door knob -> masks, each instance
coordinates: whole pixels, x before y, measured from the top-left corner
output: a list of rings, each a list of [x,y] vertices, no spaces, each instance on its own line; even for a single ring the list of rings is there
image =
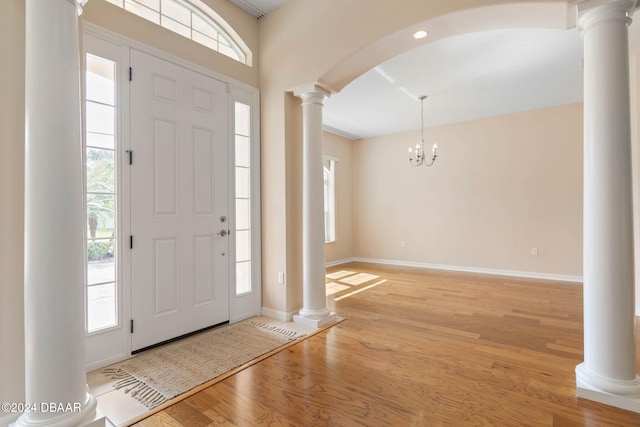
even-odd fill
[[[217,234],[218,234],[218,235],[223,237],[229,235],[230,233],[231,232],[225,229],[220,230]]]

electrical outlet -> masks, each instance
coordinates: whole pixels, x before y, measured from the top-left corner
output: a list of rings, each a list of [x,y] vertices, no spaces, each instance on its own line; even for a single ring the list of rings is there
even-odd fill
[[[405,241],[401,241],[401,246],[403,249],[406,245],[405,246]]]
[[[278,272],[278,284],[284,284],[284,272]]]
[[[538,248],[534,247],[531,250],[531,255],[534,256],[538,256]]]

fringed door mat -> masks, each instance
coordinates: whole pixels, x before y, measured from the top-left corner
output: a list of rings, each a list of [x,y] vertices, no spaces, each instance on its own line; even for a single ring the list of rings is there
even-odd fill
[[[151,409],[207,381],[246,363],[287,343],[300,337],[296,332],[279,328],[250,320],[213,329],[142,353],[116,366],[103,369],[103,373],[118,381],[113,385],[117,389],[122,388],[147,408]]]

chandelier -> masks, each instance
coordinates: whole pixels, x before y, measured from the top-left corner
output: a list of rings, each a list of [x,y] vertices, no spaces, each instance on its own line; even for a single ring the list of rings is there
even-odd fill
[[[411,165],[415,167],[425,165],[429,167],[433,165],[437,157],[437,144],[434,144],[431,151],[431,155],[429,161],[426,160],[425,148],[424,143],[424,100],[428,96],[421,96],[418,98],[421,102],[421,138],[420,142],[416,144],[415,151],[415,158],[414,155],[413,150],[410,146],[408,150],[409,156],[409,161]]]

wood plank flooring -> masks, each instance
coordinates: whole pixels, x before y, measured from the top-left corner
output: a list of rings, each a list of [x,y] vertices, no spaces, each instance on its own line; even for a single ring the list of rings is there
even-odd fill
[[[329,296],[331,306],[345,321],[297,344],[136,424],[140,427],[175,426],[473,426],[640,426],[640,415],[575,397],[575,366],[583,361],[582,314],[582,286],[577,284],[353,263],[329,269],[328,273],[343,271],[375,275],[381,279],[355,285]]]

